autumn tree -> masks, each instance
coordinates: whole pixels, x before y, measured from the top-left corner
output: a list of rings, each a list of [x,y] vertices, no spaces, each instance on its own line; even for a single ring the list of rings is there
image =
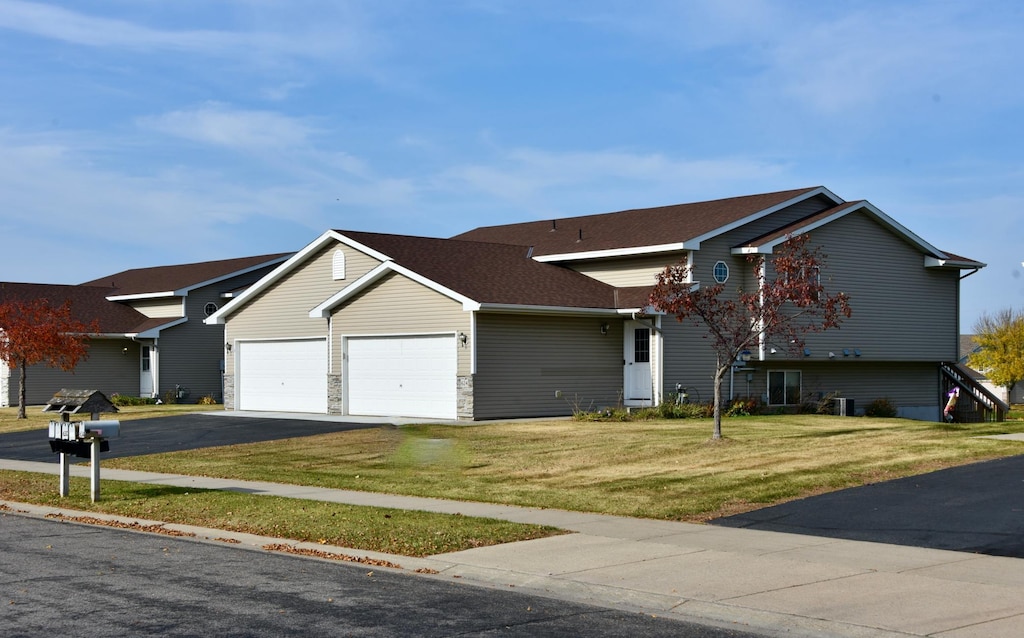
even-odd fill
[[[974,340],[980,350],[971,354],[968,361],[971,367],[983,372],[993,383],[1006,388],[1009,396],[1016,384],[1024,379],[1024,311],[1015,311],[1011,308],[1005,308],[992,315],[983,313],[974,326]]]
[[[658,275],[657,284],[649,299],[655,309],[675,316],[679,321],[690,320],[696,325],[705,327],[717,360],[714,376],[714,424],[713,439],[721,439],[722,383],[725,375],[744,351],[756,348],[763,341],[776,341],[794,352],[803,351],[805,334],[838,327],[842,320],[852,315],[846,293],[828,294],[820,281],[826,258],[819,248],[810,248],[808,235],[787,238],[770,257],[748,256],[758,287],[753,291],[740,290],[727,294],[724,284],[707,286],[691,281],[692,265],[684,258],[680,263],[668,267]]]
[[[18,419],[25,419],[26,367],[41,364],[67,371],[72,370],[78,362],[87,356],[89,334],[100,332],[96,321],[86,324],[72,317],[70,301],[58,306],[51,305],[46,299],[8,301],[0,304],[0,359],[12,369],[19,369],[19,402]]]

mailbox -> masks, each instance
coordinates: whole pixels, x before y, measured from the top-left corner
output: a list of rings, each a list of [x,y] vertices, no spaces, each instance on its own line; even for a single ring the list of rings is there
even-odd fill
[[[108,438],[120,436],[120,422],[115,420],[96,420],[75,422],[51,421],[49,425],[49,440],[51,451],[57,453],[72,454],[81,458],[89,458],[91,454],[91,446],[94,442],[99,441],[101,452],[110,451]]]

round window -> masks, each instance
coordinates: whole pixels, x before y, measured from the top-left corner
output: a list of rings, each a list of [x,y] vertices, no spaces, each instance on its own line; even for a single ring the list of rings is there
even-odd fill
[[[218,309],[217,303],[210,302],[205,305],[204,310],[205,316],[209,316],[216,312]]]
[[[713,275],[716,282],[720,284],[724,283],[728,280],[729,274],[729,268],[727,264],[722,261],[718,261],[715,265],[713,271]]]

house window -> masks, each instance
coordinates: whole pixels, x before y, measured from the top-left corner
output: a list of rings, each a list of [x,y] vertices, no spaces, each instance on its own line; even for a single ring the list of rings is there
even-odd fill
[[[650,329],[644,328],[639,328],[634,330],[634,363],[646,363],[650,361]]]
[[[768,371],[768,399],[769,405],[796,405],[800,403],[801,389],[801,371]]]
[[[216,303],[210,302],[204,306],[204,314],[208,317],[217,311],[218,307]]]
[[[728,279],[729,275],[729,267],[724,261],[718,261],[714,266],[713,271],[713,275],[716,282],[723,285]]]
[[[343,280],[346,278],[345,269],[345,253],[339,249],[333,254],[332,267],[333,280]]]
[[[150,346],[142,346],[141,351],[141,367],[142,371],[149,371],[151,368],[151,351]]]

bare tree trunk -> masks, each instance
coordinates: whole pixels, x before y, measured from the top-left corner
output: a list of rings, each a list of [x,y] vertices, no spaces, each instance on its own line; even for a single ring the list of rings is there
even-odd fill
[[[27,418],[25,406],[26,404],[26,365],[24,360],[21,360],[19,368],[19,406],[17,418],[20,419],[25,419]]]
[[[722,396],[721,398],[722,382],[725,368],[722,367],[719,361],[714,378],[714,409],[713,413],[714,425],[712,440],[717,440],[722,438],[721,424],[722,414]]]

